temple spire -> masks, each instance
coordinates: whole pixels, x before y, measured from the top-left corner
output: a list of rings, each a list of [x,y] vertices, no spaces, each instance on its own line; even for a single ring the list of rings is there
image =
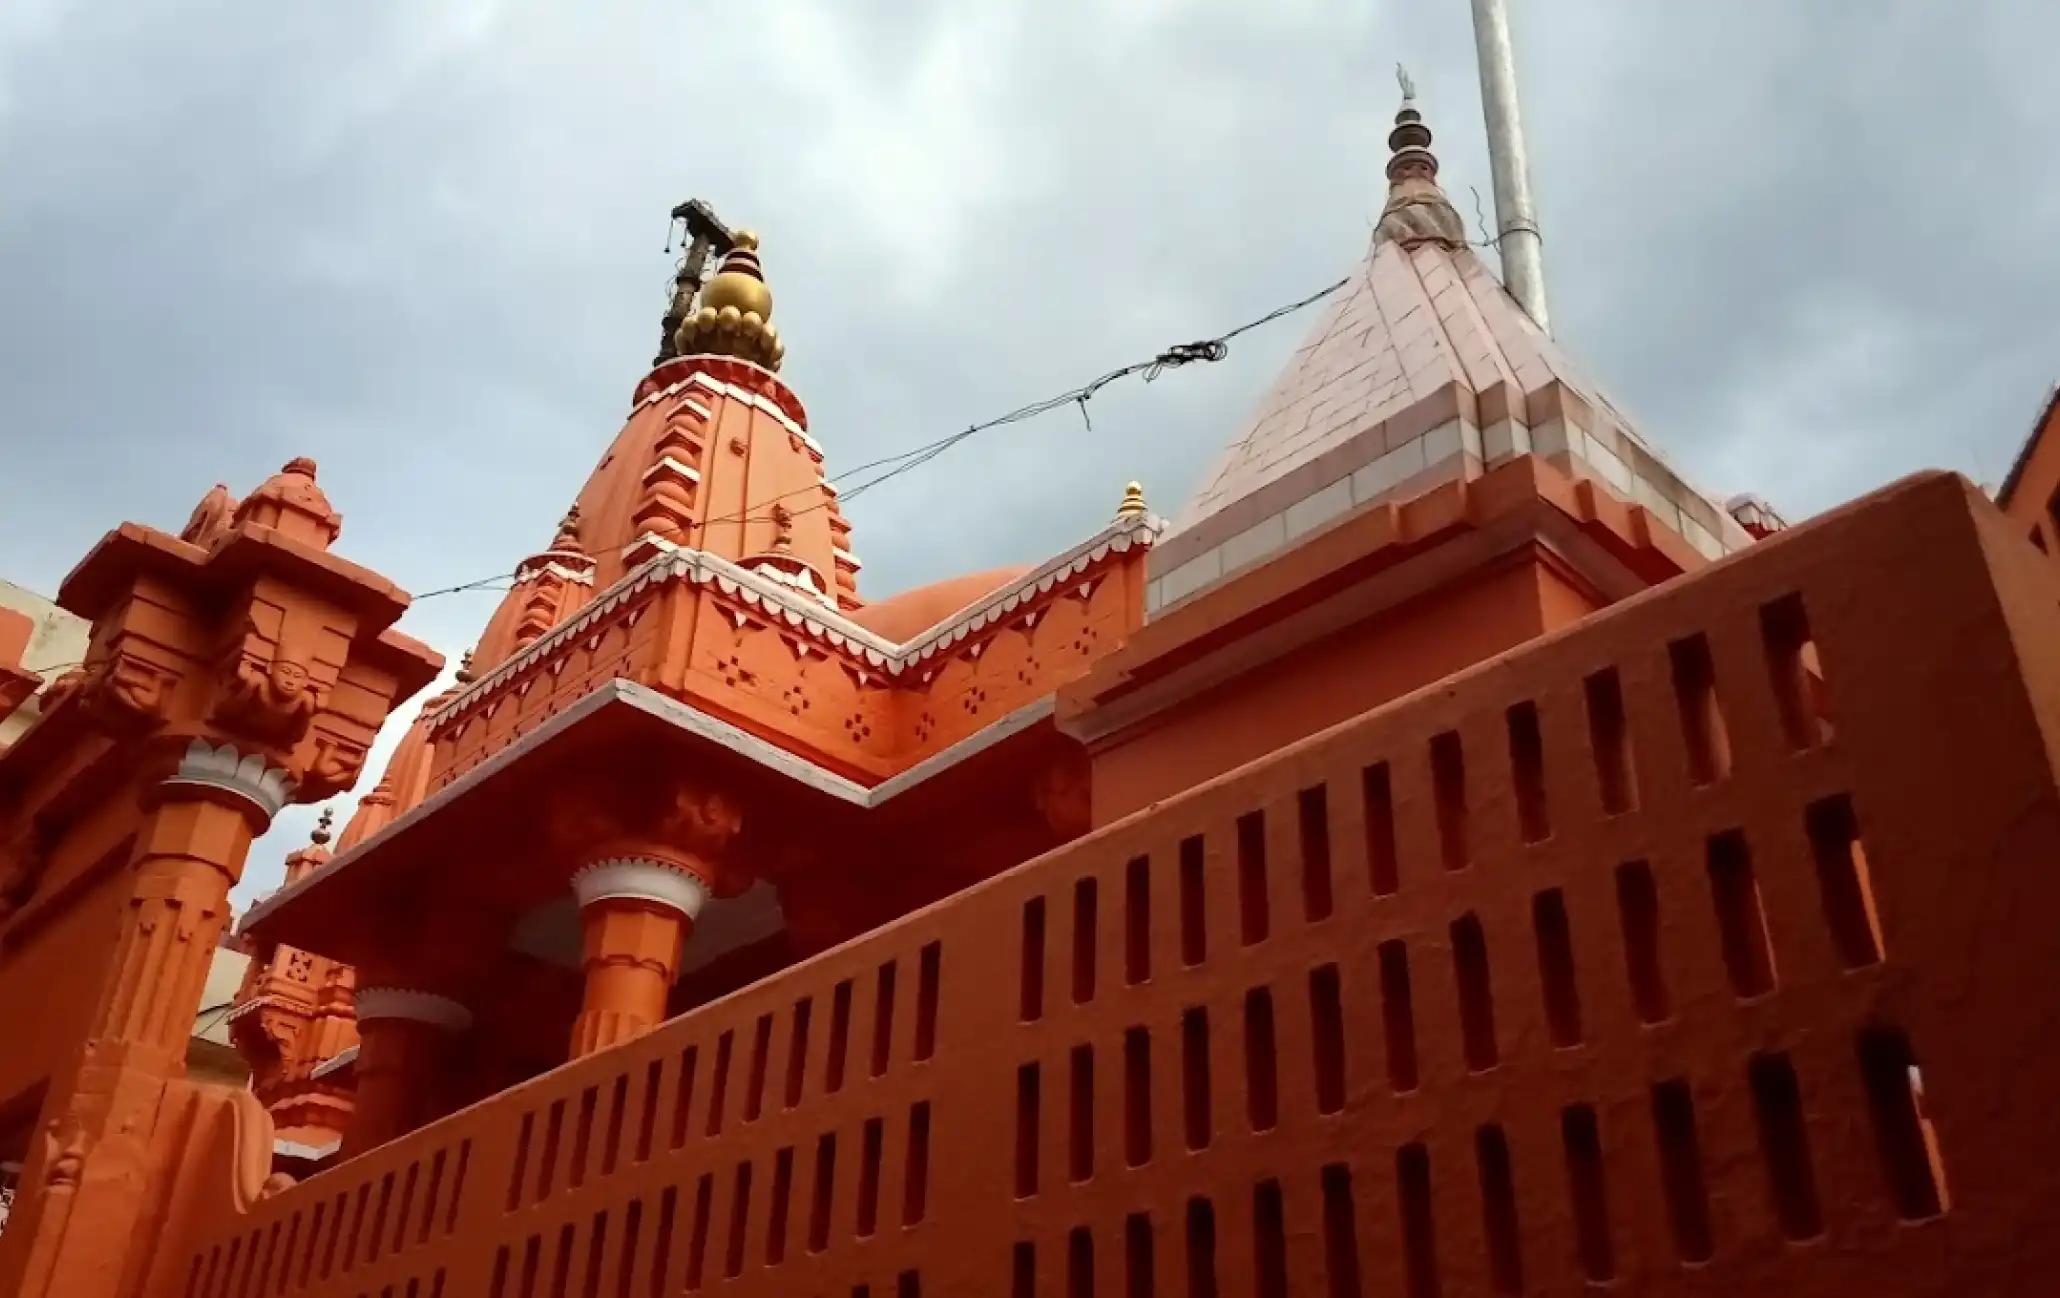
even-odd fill
[[[1407,71],[1398,65],[1397,74],[1404,94],[1388,139],[1390,154],[1385,170],[1390,183],[1389,195],[1376,230],[1376,240],[1390,240],[1406,247],[1435,241],[1455,250],[1466,244],[1464,224],[1437,182],[1439,163],[1431,148],[1433,136],[1416,105],[1415,86]]]

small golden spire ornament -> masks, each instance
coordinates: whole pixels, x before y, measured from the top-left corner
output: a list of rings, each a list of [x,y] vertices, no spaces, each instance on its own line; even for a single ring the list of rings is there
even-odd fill
[[[1116,521],[1121,522],[1131,522],[1149,518],[1149,509],[1145,499],[1141,483],[1133,481],[1126,486],[1122,500],[1116,513]]]
[[[326,845],[331,839],[331,827],[334,815],[333,808],[325,805],[320,814],[316,827],[311,831],[310,838],[311,842],[318,846]]]
[[[462,654],[460,664],[454,679],[461,685],[467,685],[472,683],[478,678],[474,666],[474,650],[468,649]]]

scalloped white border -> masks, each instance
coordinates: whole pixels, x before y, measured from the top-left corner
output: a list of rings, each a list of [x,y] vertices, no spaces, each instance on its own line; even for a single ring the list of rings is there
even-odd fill
[[[599,860],[577,871],[570,882],[581,907],[611,899],[634,899],[671,907],[691,920],[697,918],[710,897],[706,882],[674,865],[646,857],[616,857]]]
[[[259,753],[244,754],[231,743],[212,746],[203,738],[193,738],[173,775],[162,781],[165,786],[195,786],[219,789],[239,796],[259,810],[268,824],[286,804],[296,783],[288,772]]]

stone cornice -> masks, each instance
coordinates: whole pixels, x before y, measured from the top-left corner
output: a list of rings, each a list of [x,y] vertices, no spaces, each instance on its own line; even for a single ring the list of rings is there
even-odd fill
[[[433,732],[462,717],[515,677],[545,661],[566,644],[587,634],[652,586],[675,581],[711,585],[791,629],[888,677],[901,677],[937,655],[1079,578],[1111,555],[1153,545],[1163,529],[1163,520],[1148,517],[1117,521],[1099,533],[910,640],[897,643],[863,627],[797,590],[705,551],[669,546],[599,593],[575,615],[453,697],[426,718]]]

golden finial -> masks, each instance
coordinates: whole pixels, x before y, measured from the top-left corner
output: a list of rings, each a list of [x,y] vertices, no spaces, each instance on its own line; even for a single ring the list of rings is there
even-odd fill
[[[1122,500],[1116,513],[1116,519],[1120,522],[1129,522],[1149,518],[1149,510],[1140,482],[1132,481],[1126,486]]]
[[[786,348],[771,320],[774,300],[765,279],[758,254],[758,237],[753,231],[739,230],[732,235],[733,242],[719,269],[702,290],[697,310],[682,319],[674,335],[674,354],[712,353],[737,356],[771,370],[778,370]]]
[[[325,805],[320,814],[317,825],[310,835],[311,842],[318,846],[326,845],[331,839],[330,828],[333,822],[333,809]]]
[[[474,667],[474,650],[468,649],[462,654],[460,664],[454,679],[461,685],[469,684],[475,681],[477,677]]]

